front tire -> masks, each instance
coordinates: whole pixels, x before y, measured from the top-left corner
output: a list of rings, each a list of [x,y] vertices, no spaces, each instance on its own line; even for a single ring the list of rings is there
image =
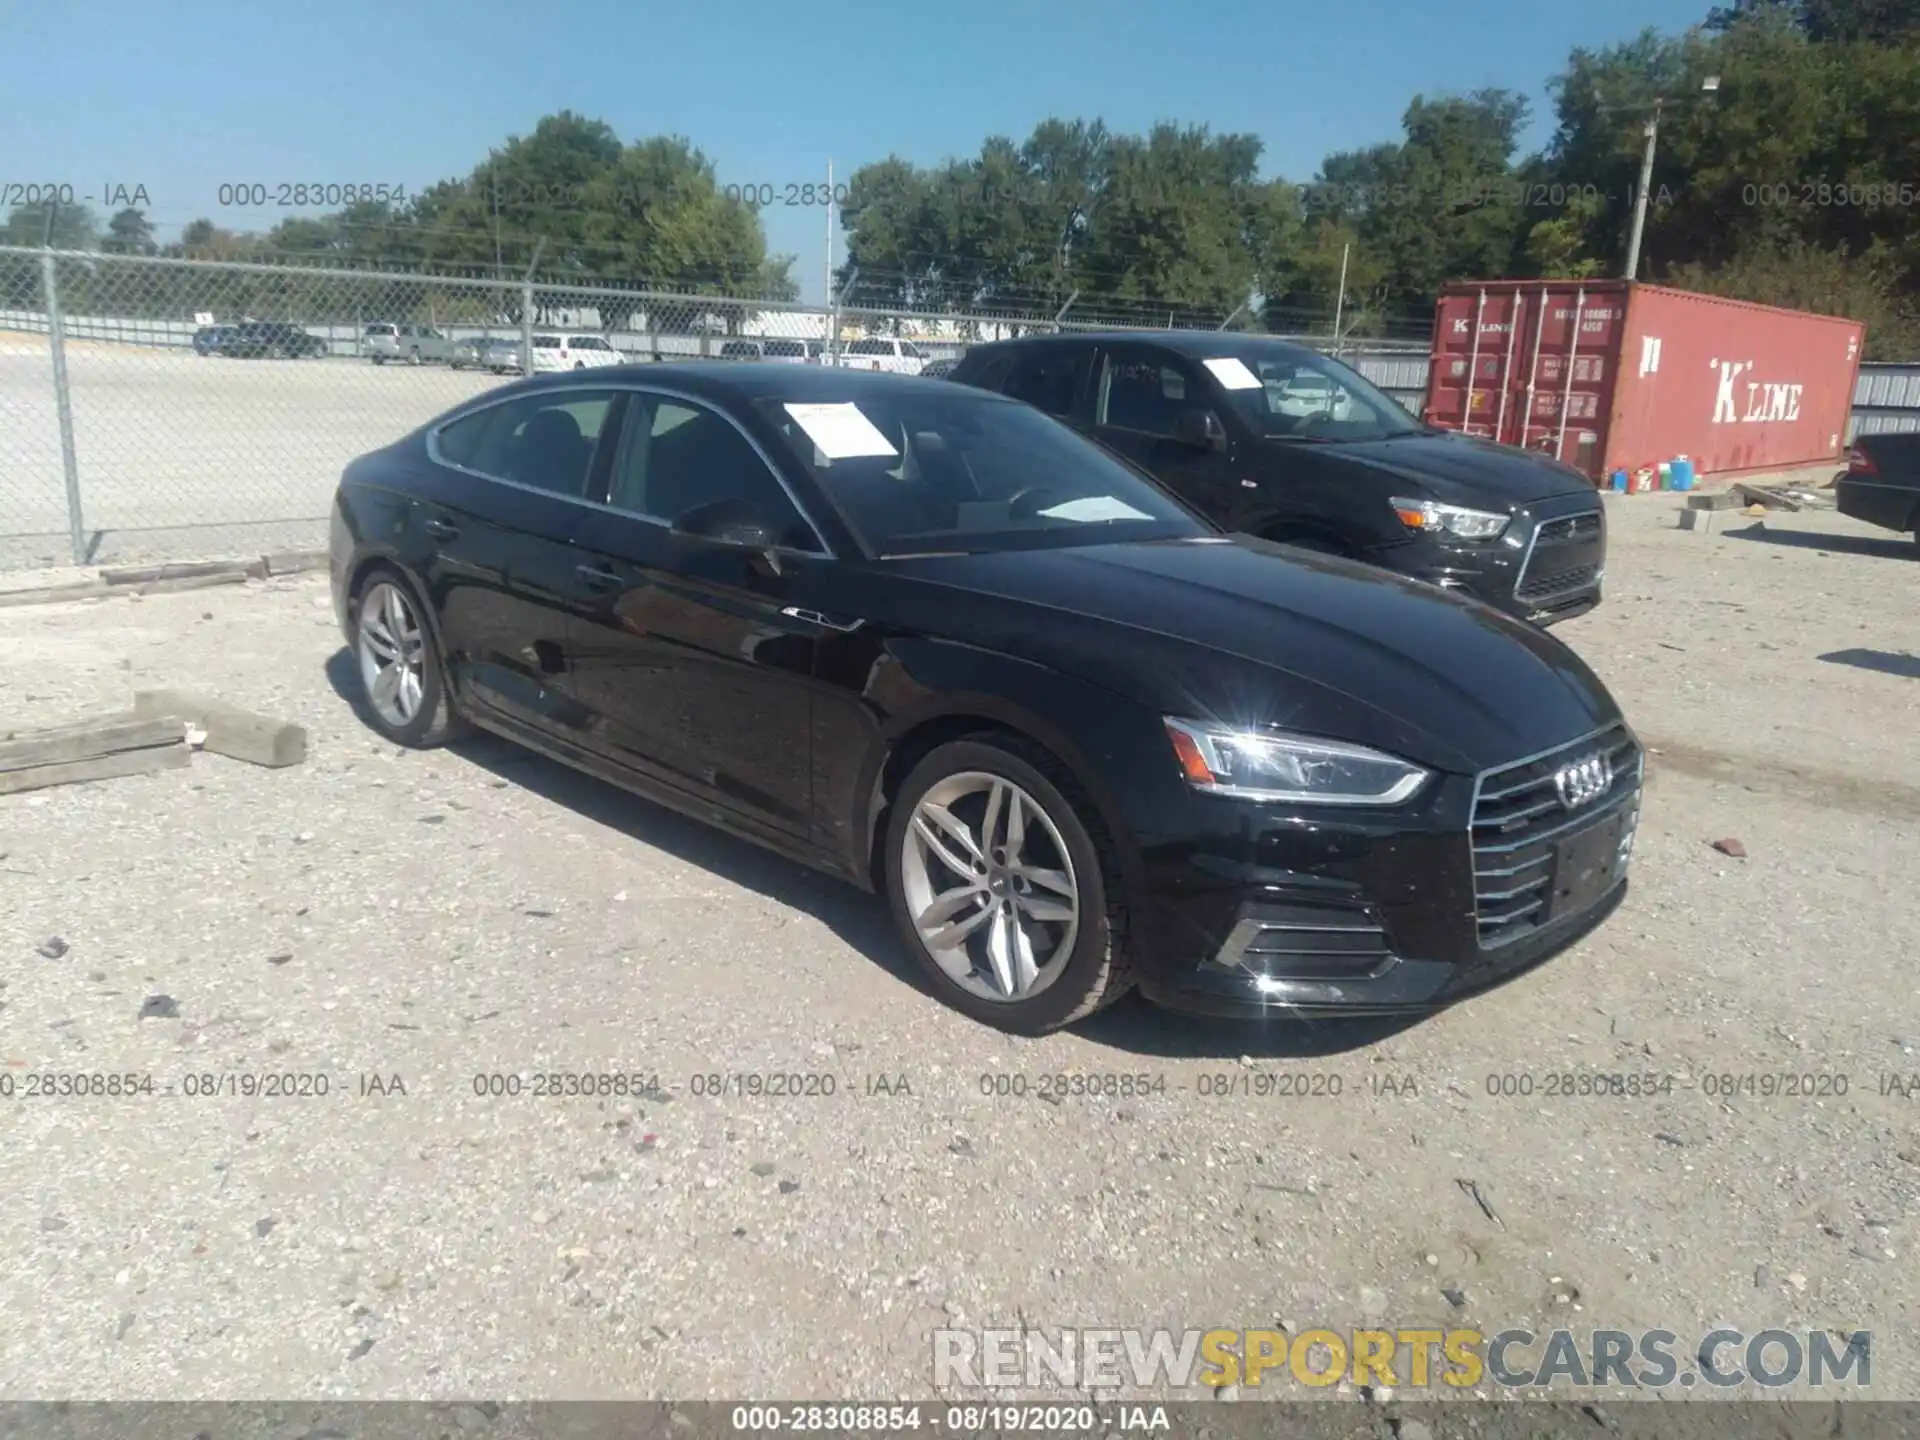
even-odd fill
[[[1046,751],[1018,737],[996,734],[944,744],[919,761],[903,783],[892,810],[884,842],[886,892],[897,927],[942,1000],[978,1021],[1013,1033],[1038,1036],[1070,1025],[1120,999],[1133,985],[1119,858],[1095,809],[1066,768]]]
[[[354,655],[361,678],[367,720],[388,741],[411,748],[433,748],[456,736],[460,727],[445,685],[441,655],[416,593],[399,572],[383,565],[367,573],[352,601]]]

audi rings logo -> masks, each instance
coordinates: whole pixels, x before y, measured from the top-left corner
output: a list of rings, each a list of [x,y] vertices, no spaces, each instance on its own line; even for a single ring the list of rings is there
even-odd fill
[[[1610,768],[1604,756],[1596,754],[1586,757],[1557,771],[1554,777],[1555,789],[1564,808],[1570,811],[1589,805],[1604,795],[1610,787],[1612,777]]]

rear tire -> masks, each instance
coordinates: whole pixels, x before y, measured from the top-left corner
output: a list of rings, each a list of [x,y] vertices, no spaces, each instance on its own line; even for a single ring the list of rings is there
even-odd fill
[[[416,591],[398,570],[384,564],[373,568],[363,577],[350,602],[353,653],[361,677],[366,719],[388,741],[410,748],[434,748],[457,736],[464,728],[452,704],[435,635]]]
[[[941,745],[915,765],[895,798],[883,843],[884,887],[897,928],[942,1001],[984,1024],[1016,1034],[1041,1035],[1075,1023],[1122,998],[1133,985],[1123,884],[1117,852],[1090,800],[1065,766],[1040,747],[1017,736],[995,733]],[[946,943],[930,945],[923,929]]]
[[[407,363],[411,366],[418,366],[423,362],[418,348],[415,348],[409,351]]]

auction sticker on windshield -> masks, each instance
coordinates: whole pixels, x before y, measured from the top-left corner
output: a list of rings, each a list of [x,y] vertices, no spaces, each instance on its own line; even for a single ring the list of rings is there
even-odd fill
[[[1094,522],[1120,520],[1150,520],[1151,516],[1113,497],[1101,496],[1082,498],[1060,504],[1039,512],[1042,516],[1080,522]]]
[[[899,452],[854,403],[788,403],[784,408],[828,460],[896,456]]]
[[[1228,390],[1256,389],[1261,387],[1262,382],[1244,362],[1236,357],[1207,358],[1203,363],[1218,381]]]

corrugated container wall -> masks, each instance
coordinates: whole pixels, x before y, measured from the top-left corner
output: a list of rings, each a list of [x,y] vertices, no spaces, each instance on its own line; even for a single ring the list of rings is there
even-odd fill
[[[1685,455],[1699,474],[1737,474],[1836,461],[1844,444],[1864,332],[1856,321],[1749,304],[1641,283],[1615,281],[1466,281],[1444,288],[1438,305],[1424,416],[1430,423],[1553,454],[1597,480],[1615,469],[1633,470]]]

